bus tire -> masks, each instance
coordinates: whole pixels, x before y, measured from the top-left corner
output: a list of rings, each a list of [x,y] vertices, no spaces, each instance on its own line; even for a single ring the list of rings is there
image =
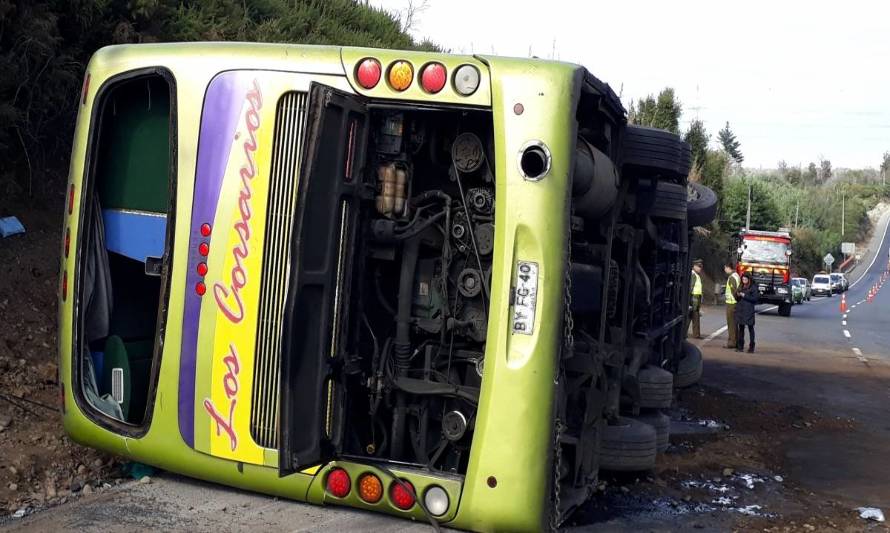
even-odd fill
[[[783,317],[788,317],[791,315],[791,311],[792,303],[784,302],[778,305],[778,314]]]
[[[649,214],[653,217],[681,220],[687,218],[687,211],[688,195],[686,186],[681,184],[661,181],[656,183],[655,199]]]
[[[643,176],[686,179],[691,168],[692,158],[690,146],[677,135],[664,130],[636,125],[627,125],[622,142],[622,164],[630,169],[634,174]]]
[[[652,410],[654,411],[644,412],[634,418],[638,421],[642,422],[651,426],[656,430],[656,451],[659,453],[666,451],[669,445],[670,423],[670,417],[658,410]]]
[[[673,394],[674,376],[668,371],[653,365],[647,365],[639,370],[637,377],[640,393],[640,407],[645,408],[669,408],[673,400]]]
[[[603,470],[629,472],[650,470],[655,467],[657,451],[657,436],[655,428],[649,425],[627,417],[618,417],[617,421],[604,427],[600,456],[600,466]]]
[[[698,347],[687,341],[683,341],[683,348],[684,353],[678,364],[678,368],[674,381],[677,388],[685,388],[695,384],[700,380],[703,370],[703,360],[701,352]]]
[[[713,190],[699,183],[692,182],[688,184],[687,222],[689,227],[703,226],[709,223],[715,218],[717,209],[717,197]]]

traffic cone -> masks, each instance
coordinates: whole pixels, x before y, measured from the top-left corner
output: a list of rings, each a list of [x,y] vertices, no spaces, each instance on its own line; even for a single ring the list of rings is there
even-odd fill
[[[840,312],[843,314],[847,312],[847,306],[846,302],[845,295],[843,292],[840,304]]]

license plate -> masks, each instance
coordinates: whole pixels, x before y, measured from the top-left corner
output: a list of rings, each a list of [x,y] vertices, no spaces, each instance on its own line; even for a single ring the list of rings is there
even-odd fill
[[[516,270],[514,300],[512,319],[512,332],[520,334],[531,335],[534,329],[538,282],[538,266],[536,262],[518,261]]]

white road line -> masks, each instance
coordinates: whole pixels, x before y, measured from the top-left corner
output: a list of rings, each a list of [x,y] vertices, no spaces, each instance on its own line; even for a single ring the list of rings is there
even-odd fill
[[[702,342],[702,345],[712,340],[724,332],[728,330],[728,326],[722,326],[722,327],[706,337]]]
[[[847,326],[847,321],[845,320],[843,320],[842,323],[843,326]]]
[[[848,286],[851,288],[854,286],[866,276],[880,255],[883,247],[884,241],[890,228],[890,222],[886,226],[879,245],[870,264],[860,276]]]
[[[867,363],[868,359],[867,358],[863,356],[862,351],[857,347],[853,347],[852,350],[853,352],[856,356],[859,361],[863,363]]]
[[[845,329],[844,331],[843,329],[844,336],[847,338],[851,338],[851,335],[849,331]]]
[[[844,313],[842,318],[845,319],[846,319],[848,315],[846,314],[848,313]]]

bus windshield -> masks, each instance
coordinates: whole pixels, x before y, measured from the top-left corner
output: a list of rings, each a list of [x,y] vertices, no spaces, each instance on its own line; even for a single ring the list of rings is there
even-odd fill
[[[744,241],[741,262],[769,263],[782,264],[787,263],[787,257],[788,243],[769,240],[757,240],[749,239]]]

